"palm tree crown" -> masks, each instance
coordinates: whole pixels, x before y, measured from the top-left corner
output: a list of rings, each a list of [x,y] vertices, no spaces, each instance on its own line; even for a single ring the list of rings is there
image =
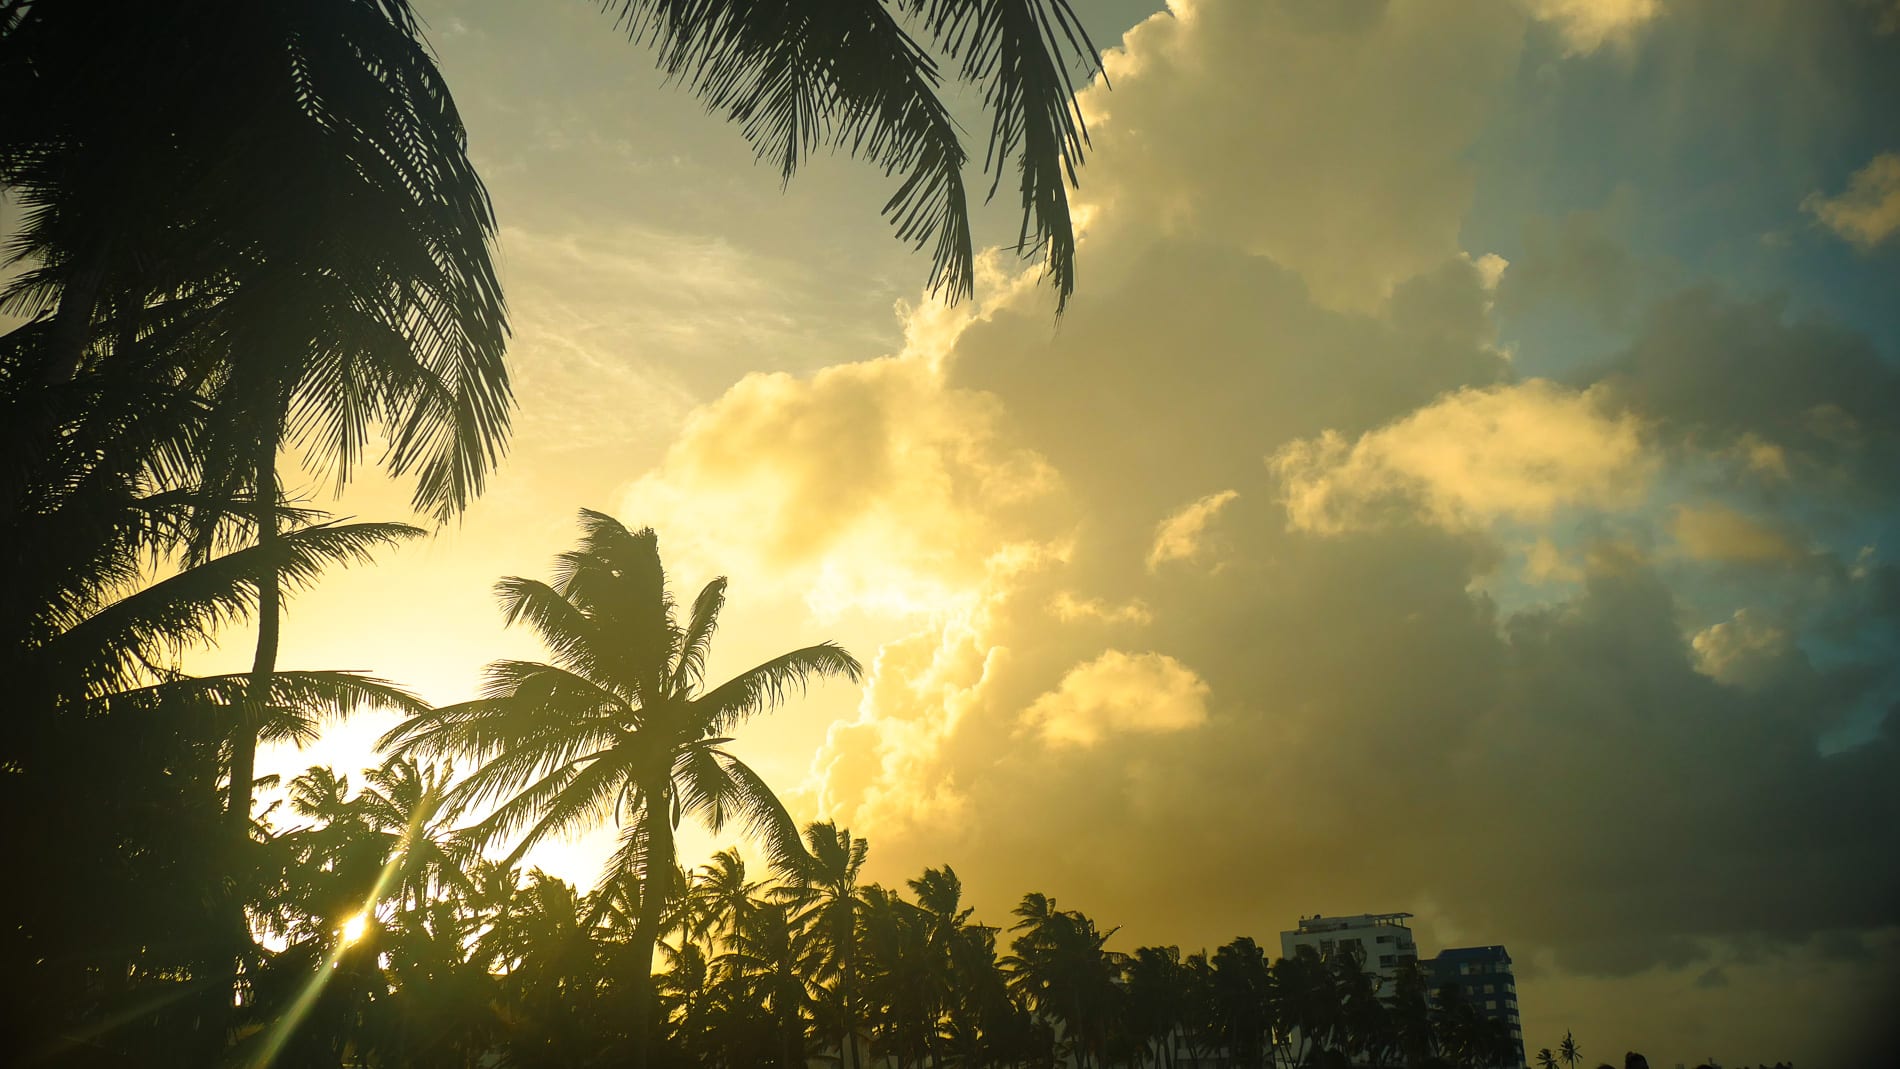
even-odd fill
[[[471,830],[477,844],[516,837],[509,865],[549,836],[575,832],[612,818],[620,830],[620,844],[609,864],[609,878],[638,879],[640,890],[632,959],[644,966],[650,959],[666,907],[683,889],[675,858],[673,832],[682,816],[696,816],[715,832],[734,819],[761,840],[774,863],[787,864],[803,853],[796,825],[761,776],[725,749],[730,729],[818,677],[861,678],[861,665],[838,645],[823,642],[778,656],[712,688],[705,685],[706,660],[725,595],[726,579],[714,579],[699,593],[684,624],[679,623],[652,529],[631,532],[609,515],[583,510],[581,544],[558,558],[553,584],[510,576],[497,585],[507,622],[525,621],[539,633],[555,662],[500,661],[490,664],[484,697],[411,718],[384,738],[391,752],[467,757],[482,764],[449,794],[452,804],[497,807]],[[634,1027],[645,1029],[643,1001]]]

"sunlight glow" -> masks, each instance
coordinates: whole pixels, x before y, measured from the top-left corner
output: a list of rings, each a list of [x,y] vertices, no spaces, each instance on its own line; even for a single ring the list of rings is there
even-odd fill
[[[366,911],[352,916],[343,923],[339,930],[340,939],[343,945],[354,944],[367,933],[370,922],[370,914]]]

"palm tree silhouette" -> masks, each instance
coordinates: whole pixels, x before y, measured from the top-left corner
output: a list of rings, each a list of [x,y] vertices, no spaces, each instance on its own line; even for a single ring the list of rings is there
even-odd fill
[[[812,822],[803,830],[809,850],[792,861],[790,885],[785,889],[785,897],[797,906],[799,920],[816,946],[820,981],[832,981],[822,1009],[835,1020],[839,1031],[841,1069],[859,1069],[858,1031],[862,1022],[856,971],[860,919],[866,906],[857,880],[868,855],[867,842],[830,822]]]
[[[511,402],[502,352],[507,327],[488,249],[495,229],[487,195],[467,158],[465,132],[405,0],[355,0],[264,8],[230,0],[130,13],[101,35],[95,14],[65,5],[10,5],[0,38],[0,70],[33,120],[9,125],[0,143],[0,176],[29,209],[14,249],[38,262],[8,292],[23,308],[51,307],[41,378],[56,385],[108,363],[162,355],[204,400],[209,413],[192,454],[216,501],[245,494],[255,543],[268,550],[282,538],[278,454],[287,443],[300,445],[312,467],[346,483],[375,427],[387,431],[386,467],[416,480],[415,506],[441,520],[464,508],[500,455]],[[257,637],[247,698],[232,736],[226,813],[236,868],[245,862],[257,735],[268,717],[281,631],[281,577],[266,555],[257,577]],[[158,311],[180,304],[195,313],[189,344],[150,353]],[[137,131],[102,92],[123,92],[122,76],[146,81],[155,106],[136,108]],[[199,520],[193,553],[205,556],[220,515]],[[250,939],[239,908],[232,905],[231,937],[240,948]]]
[[[1570,1069],[1574,1069],[1575,1065],[1581,1058],[1581,1050],[1570,1031],[1568,1029],[1558,1047],[1558,1056]]]
[[[1541,1048],[1537,1053],[1534,1059],[1539,1069],[1555,1069],[1558,1060],[1549,1048]]]
[[[961,169],[969,157],[959,142],[956,123],[937,95],[943,73],[894,15],[902,15],[951,61],[959,79],[978,85],[992,118],[983,165],[993,176],[988,195],[994,196],[1011,161],[1017,165],[1022,216],[1017,248],[1025,256],[1042,255],[1063,307],[1073,290],[1075,245],[1067,192],[1082,161],[1088,134],[1073,98],[1076,82],[1100,70],[1100,58],[1067,0],[854,0],[817,4],[788,0],[608,0],[630,39],[655,46],[662,69],[692,88],[712,111],[723,113],[788,182],[804,158],[822,146],[843,147],[904,180],[883,208],[901,241],[932,248],[931,288],[955,299],[971,293],[974,276],[967,193]]]
[[[714,579],[700,592],[683,627],[677,620],[652,529],[630,532],[612,517],[583,509],[581,544],[557,559],[554,585],[510,576],[497,585],[507,621],[530,623],[553,653],[555,664],[501,660],[489,666],[485,697],[413,717],[386,735],[382,745],[393,753],[470,758],[482,764],[449,794],[456,805],[500,804],[470,831],[476,844],[518,836],[507,860],[511,864],[548,836],[583,829],[611,816],[622,831],[608,872],[639,879],[639,916],[630,942],[633,962],[650,964],[665,908],[680,892],[673,833],[679,818],[695,815],[716,832],[733,819],[759,838],[771,857],[782,862],[802,853],[796,826],[769,787],[750,767],[725,749],[730,728],[783,702],[791,686],[805,687],[813,677],[862,678],[859,663],[836,644],[823,643],[785,653],[708,690],[704,678],[705,661],[725,597],[726,579]],[[635,1062],[644,1064],[652,988],[648,968],[640,968],[633,1022]]]

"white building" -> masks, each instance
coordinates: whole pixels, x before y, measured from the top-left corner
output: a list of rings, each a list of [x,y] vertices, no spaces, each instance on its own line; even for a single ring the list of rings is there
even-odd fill
[[[1296,930],[1281,932],[1282,957],[1293,958],[1299,945],[1309,946],[1324,956],[1330,956],[1343,944],[1357,942],[1363,950],[1363,968],[1387,981],[1393,978],[1402,963],[1419,960],[1416,943],[1406,922],[1413,916],[1408,913],[1302,917]]]

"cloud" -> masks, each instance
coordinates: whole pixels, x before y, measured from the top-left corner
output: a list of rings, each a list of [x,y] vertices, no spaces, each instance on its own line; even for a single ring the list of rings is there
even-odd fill
[[[1568,560],[1553,540],[1546,536],[1539,538],[1526,549],[1525,572],[1526,578],[1534,584],[1555,583],[1572,583],[1581,581],[1585,575],[1580,568]]]
[[[1559,1007],[1600,1033],[1639,1019],[1629,1036],[1721,1037],[1736,993],[1770,991],[1777,968],[1801,962],[1841,992],[1872,975],[1818,949],[1825,932],[1893,929],[1900,895],[1900,728],[1864,732],[1824,755],[1816,739],[1893,694],[1890,639],[1900,602],[1880,562],[1846,563],[1821,520],[1865,536],[1894,380],[1865,338],[1706,289],[1658,298],[1650,283],[1598,291],[1632,336],[1565,381],[1523,377],[1498,347],[1495,318],[1520,269],[1461,246],[1473,137],[1521,55],[1526,15],[1515,5],[1202,3],[1145,22],[1110,59],[1116,90],[1088,96],[1101,151],[1089,167],[1083,289],[1054,329],[1044,293],[1006,284],[974,310],[912,309],[907,352],[801,376],[754,376],[696,414],[662,467],[629,494],[735,572],[778,585],[811,615],[876,617],[870,675],[859,707],[824,727],[801,798],[871,839],[873,876],[890,883],[950,860],[989,922],[1031,888],[1119,925],[1126,941],[1209,946],[1320,910],[1412,909],[1428,947],[1450,937],[1503,943],[1544,972],[1526,1023],[1552,1025]],[[1731,986],[1693,996],[1708,1021],[1666,1022],[1647,1005],[1715,966]],[[1766,531],[1805,551],[1798,568],[1735,567],[1777,550]]]
[[[1109,734],[1174,732],[1196,727],[1206,722],[1208,685],[1175,658],[1151,652],[1133,655],[1110,649],[1099,656],[1066,672],[1057,688],[1036,698],[1023,713],[1022,721],[1052,746],[1094,746]]]
[[[1012,445],[998,432],[995,399],[941,387],[940,375],[924,357],[904,356],[831,367],[805,380],[781,373],[749,375],[714,402],[694,412],[660,466],[637,481],[626,494],[621,513],[672,532],[670,554],[700,566],[765,577],[780,588],[799,591],[822,620],[853,609],[900,616],[950,609],[967,601],[995,565],[993,558],[1047,530],[1035,521],[1036,510],[1060,489],[1053,471],[1034,452]]]
[[[1607,43],[1626,42],[1635,30],[1659,15],[1663,6],[1660,0],[1524,0],[1525,5],[1535,18],[1555,24],[1562,34],[1569,52],[1575,54],[1593,52]]]
[[[1692,640],[1698,670],[1719,682],[1734,685],[1749,685],[1771,677],[1781,661],[1796,654],[1791,633],[1785,629],[1763,620],[1760,613],[1744,609],[1737,611],[1730,619],[1713,624],[1697,633]]]
[[[1900,486],[1900,469],[1889,460],[1900,447],[1900,374],[1863,335],[1823,320],[1793,316],[1780,299],[1738,300],[1699,286],[1657,299],[1642,317],[1628,348],[1585,375],[1610,402],[1642,416],[1671,447],[1717,455],[1765,485],[1785,483],[1806,494],[1833,499],[1885,500]]]
[[[1793,562],[1805,557],[1803,547],[1790,535],[1721,504],[1688,505],[1678,505],[1670,529],[1672,535],[1687,553],[1701,560],[1759,564]]]
[[[1334,431],[1284,446],[1268,462],[1282,484],[1290,525],[1325,534],[1374,525],[1395,516],[1421,519],[1449,529],[1483,528],[1501,517],[1530,522],[1547,521],[1562,507],[1626,508],[1640,501],[1656,462],[1645,450],[1641,425],[1633,416],[1607,411],[1601,395],[1534,379],[1521,384],[1461,390],[1352,442]]]
[[[1272,259],[1292,271],[1328,307],[1365,310],[1377,306],[1404,280],[1428,272],[1460,251],[1457,232],[1472,193],[1471,166],[1464,154],[1512,75],[1523,23],[1499,1],[1447,5],[1429,0],[1392,0],[1382,4],[1180,3],[1140,24],[1103,58],[1112,90],[1090,89],[1083,100],[1095,148],[1078,200],[1096,238],[1116,230],[1218,241]],[[1447,63],[1441,42],[1458,40],[1458,63]],[[1115,270],[1097,252],[1090,271]],[[1124,256],[1139,247],[1121,242]]]
[[[1900,230],[1900,153],[1884,153],[1877,156],[1850,177],[1846,191],[1830,197],[1817,192],[1803,199],[1801,207],[1841,238],[1863,249],[1871,249],[1885,242]]]
[[[1225,506],[1239,496],[1236,490],[1225,490],[1197,499],[1164,519],[1156,530],[1154,541],[1147,558],[1147,567],[1151,571],[1168,561],[1192,561],[1203,554],[1205,531]]]

